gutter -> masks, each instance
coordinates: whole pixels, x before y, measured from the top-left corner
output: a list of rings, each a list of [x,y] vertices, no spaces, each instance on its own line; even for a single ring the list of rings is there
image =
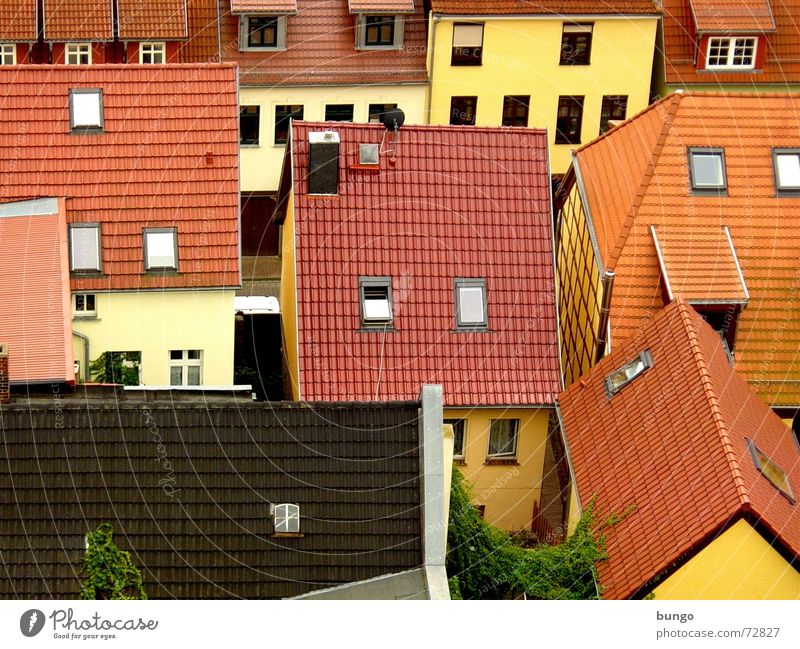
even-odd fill
[[[90,341],[89,337],[72,329],[72,335],[82,340],[84,351],[84,381],[89,383],[90,379],[89,373],[90,357]]]

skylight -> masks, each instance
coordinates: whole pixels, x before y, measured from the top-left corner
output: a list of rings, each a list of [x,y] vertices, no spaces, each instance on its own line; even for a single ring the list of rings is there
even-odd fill
[[[748,439],[747,441],[751,456],[756,467],[759,471],[776,489],[793,504],[796,503],[788,476],[784,470],[770,459],[769,457],[756,446],[752,440]]]
[[[776,189],[780,192],[800,192],[800,149],[774,149],[774,161],[775,181]]]
[[[724,153],[723,149],[701,148],[691,148],[689,152],[689,165],[691,184],[692,189],[696,191],[716,191],[725,190],[727,186]]]
[[[643,351],[633,360],[610,373],[605,379],[606,387],[609,397],[614,395],[652,366],[652,357],[649,351]]]

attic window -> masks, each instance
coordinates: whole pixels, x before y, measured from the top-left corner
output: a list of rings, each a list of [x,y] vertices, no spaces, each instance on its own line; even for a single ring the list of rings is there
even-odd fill
[[[97,131],[102,130],[104,125],[102,93],[102,89],[71,89],[69,96],[70,128],[74,131]]]
[[[486,328],[488,324],[487,314],[486,283],[484,278],[456,278],[455,282],[456,304],[456,324],[459,329],[467,329]]]
[[[240,50],[284,50],[286,46],[287,16],[266,15],[256,16],[240,16]]]
[[[149,228],[144,230],[144,258],[146,271],[177,270],[177,232],[175,228]]]
[[[784,470],[770,459],[766,454],[756,447],[752,439],[747,440],[749,450],[754,463],[759,472],[785,497],[794,505],[796,503],[788,476]]]
[[[800,149],[773,149],[773,157],[776,189],[779,193],[784,193],[797,195],[800,194]]]
[[[606,389],[609,397],[613,396],[653,365],[652,357],[649,351],[643,351],[633,360],[612,372],[605,378]]]
[[[67,43],[65,50],[65,63],[69,65],[88,65],[92,63],[92,51],[90,43]]]
[[[278,504],[274,506],[273,514],[274,534],[300,534],[300,509],[298,504]]]
[[[456,23],[453,27],[453,38],[451,56],[451,66],[478,66],[482,65],[482,52],[484,33],[484,23]]]
[[[140,64],[164,64],[166,61],[166,47],[165,42],[143,42],[140,46]]]
[[[359,164],[364,165],[377,166],[379,163],[379,144],[359,144]]]
[[[4,43],[0,45],[0,65],[16,65],[16,44],[12,43]]]
[[[716,193],[725,191],[727,187],[724,150],[720,148],[690,148],[688,152],[691,187],[693,191],[701,193],[706,192]]]
[[[755,65],[757,42],[757,37],[711,37],[708,42],[708,49],[706,61],[706,68],[710,69],[729,68],[737,68],[752,69]]]
[[[357,39],[356,43],[357,49],[398,49],[402,47],[404,30],[404,18],[400,15],[371,15],[359,14],[357,21]]]
[[[361,277],[360,282],[361,304],[361,321],[363,326],[367,327],[371,326],[386,327],[391,325],[393,318],[391,288],[391,277]]]

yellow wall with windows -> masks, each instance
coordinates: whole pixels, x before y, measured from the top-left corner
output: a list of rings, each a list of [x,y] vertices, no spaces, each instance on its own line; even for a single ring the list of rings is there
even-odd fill
[[[241,87],[239,95],[240,106],[259,106],[259,144],[240,146],[240,174],[241,192],[264,191],[277,191],[283,162],[285,145],[274,145],[275,125],[275,107],[279,105],[304,105],[304,121],[324,121],[326,104],[354,104],[354,123],[367,123],[369,103],[396,104],[406,114],[405,124],[424,124],[425,85],[419,84],[381,86],[324,86],[264,88],[260,87]]]
[[[547,441],[548,423],[552,408],[493,408],[453,409],[445,408],[444,419],[466,419],[464,461],[456,464],[472,487],[472,495],[474,503],[485,505],[485,520],[499,527],[508,530],[530,529],[534,502],[540,502],[543,468]],[[487,464],[490,419],[516,418],[520,420],[518,437],[516,464]]]
[[[298,328],[297,324],[296,299],[295,235],[293,204],[293,193],[290,193],[287,203],[285,220],[282,227],[281,242],[281,275],[280,298],[282,334],[283,339],[284,357],[286,364],[286,381],[290,384],[286,393],[292,400],[299,400],[301,396],[299,392]]]
[[[800,574],[746,521],[740,520],[702,551],[681,567],[654,590],[656,600],[668,599],[800,599]]]
[[[104,352],[141,351],[140,381],[142,385],[160,386],[169,385],[169,350],[202,350],[201,382],[205,385],[229,385],[233,383],[234,333],[234,290],[133,291],[106,293],[95,293],[97,318],[72,318],[72,330],[89,337],[90,360],[94,360]],[[81,361],[81,379],[85,379],[84,344],[80,338],[73,336],[74,358]]]
[[[565,173],[570,163],[570,150],[579,144],[554,144],[557,107],[559,95],[585,96],[581,143],[587,143],[598,136],[603,95],[628,95],[627,118],[648,106],[657,21],[655,17],[581,18],[579,22],[594,22],[589,65],[559,65],[563,18],[538,17],[506,19],[485,19],[482,62],[481,66],[450,66],[454,19],[432,19],[429,34],[430,124],[448,124],[451,96],[477,96],[476,126],[501,126],[502,120],[503,96],[508,95],[530,95],[529,127],[549,128],[552,173]]]

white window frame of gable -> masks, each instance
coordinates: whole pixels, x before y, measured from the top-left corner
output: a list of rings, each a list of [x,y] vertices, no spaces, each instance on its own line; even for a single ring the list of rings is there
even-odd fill
[[[143,233],[143,247],[145,271],[177,271],[178,267],[178,253],[177,228],[146,228]],[[156,261],[151,258],[152,248],[158,247],[162,249],[162,244],[157,244],[155,236],[169,234],[172,236],[172,252],[171,263],[153,263]],[[167,258],[167,255],[158,254],[159,261],[163,258]]]
[[[514,460],[517,456],[521,423],[520,418],[497,418],[489,420],[488,440],[486,457],[488,461],[495,460]],[[509,432],[513,433],[512,440],[512,448],[509,450],[496,450],[492,453],[493,431],[495,424],[499,427],[504,426],[511,427]],[[499,428],[493,432],[500,433]]]
[[[754,69],[758,51],[759,39],[755,36],[726,37],[710,37],[708,41],[708,45],[706,53],[706,69],[715,70],[725,69],[744,70]],[[735,63],[737,47],[742,41],[741,46],[746,46],[752,43],[752,52],[748,63]],[[716,43],[721,45],[727,41],[727,52],[724,62],[711,63],[712,49]]]
[[[101,228],[99,223],[75,223],[69,225],[69,243],[70,271],[76,273],[97,273],[102,272]],[[84,246],[88,247],[84,250],[78,250]],[[78,260],[80,265],[75,264]]]
[[[284,534],[295,535],[300,534],[300,509],[299,505],[292,503],[283,503],[273,505],[273,526],[275,536]]]
[[[65,47],[64,60],[65,64],[70,65],[91,65],[92,61],[92,48],[91,43],[67,43]],[[87,57],[85,61],[80,60],[83,56]],[[70,60],[73,56],[77,60]]]
[[[97,318],[97,295],[93,293],[80,293],[74,293],[72,297],[73,318],[77,319],[86,318]]]
[[[287,28],[288,16],[284,15],[266,14],[249,14],[239,16],[239,51],[266,52],[282,51],[286,50]],[[277,37],[275,46],[249,46],[249,24],[251,18],[273,18],[277,19]]]
[[[193,350],[170,350],[169,354],[170,386],[200,386],[203,382],[202,370],[203,364],[203,351],[195,349]],[[190,368],[198,368],[197,377],[197,383],[191,383],[189,380],[189,372]],[[172,370],[176,368],[180,368],[180,383],[173,382],[172,375]]]
[[[405,19],[402,14],[392,15],[394,19],[394,36],[392,45],[366,45],[366,21],[367,17],[384,16],[388,14],[381,14],[371,13],[369,14],[357,14],[355,35],[356,39],[356,50],[397,50],[402,49],[404,41],[404,29]]]
[[[103,100],[102,89],[94,88],[80,88],[76,89],[70,89],[69,102],[70,128],[74,131],[102,131],[104,127]]]
[[[166,43],[162,41],[158,42],[142,42],[139,46],[139,64],[162,64],[166,63]],[[145,61],[145,55],[149,55],[151,60]],[[160,61],[153,60],[156,56],[160,57]]]
[[[0,43],[0,65],[16,65],[17,61],[16,56],[16,44],[12,43]]]

